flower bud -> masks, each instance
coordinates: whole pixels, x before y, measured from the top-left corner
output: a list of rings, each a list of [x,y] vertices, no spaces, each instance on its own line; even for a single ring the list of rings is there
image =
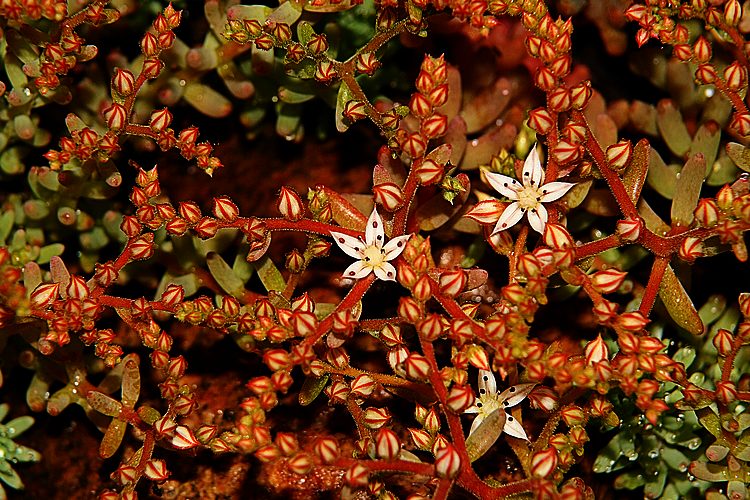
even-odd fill
[[[402,206],[404,201],[402,189],[398,185],[392,182],[385,182],[375,185],[373,188],[375,202],[379,204],[389,212],[393,212]]]
[[[531,458],[530,465],[530,471],[533,477],[546,478],[556,469],[558,461],[557,452],[552,446],[542,451],[534,453]]]
[[[435,454],[435,470],[438,477],[454,478],[458,474],[461,468],[461,460],[459,454],[452,444],[448,444],[444,447],[439,449]]]
[[[643,225],[642,219],[629,219],[631,218],[618,221],[616,225],[617,234],[625,241],[635,241],[639,238]]]
[[[291,221],[299,221],[304,215],[304,206],[300,197],[293,189],[282,186],[277,203],[277,208],[282,215],[282,216]]]
[[[591,284],[599,293],[611,293],[617,290],[622,284],[627,274],[626,272],[619,271],[613,268],[597,272],[591,275]]]

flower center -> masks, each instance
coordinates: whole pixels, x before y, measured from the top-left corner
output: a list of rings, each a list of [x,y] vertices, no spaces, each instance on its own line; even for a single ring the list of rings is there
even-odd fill
[[[382,249],[375,245],[370,245],[365,248],[363,252],[363,257],[365,261],[369,265],[373,267],[379,267],[385,260],[385,254]]]
[[[533,186],[525,186],[518,191],[518,201],[520,208],[527,210],[534,209],[538,207],[540,203],[541,194],[538,188]]]

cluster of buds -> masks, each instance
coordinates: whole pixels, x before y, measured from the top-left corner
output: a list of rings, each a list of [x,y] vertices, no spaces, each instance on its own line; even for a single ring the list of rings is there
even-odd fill
[[[91,128],[83,125],[82,121],[74,115],[69,115],[68,123],[72,129],[70,137],[62,137],[59,141],[59,150],[51,149],[44,154],[52,170],[59,171],[67,163],[76,158],[82,162],[94,157],[98,160],[105,161],[120,149],[117,137],[113,132],[109,131],[101,135]]]
[[[746,66],[737,61],[727,65],[721,71],[712,61],[712,44],[706,36],[698,36],[691,44],[688,30],[685,25],[664,14],[664,10],[655,2],[646,2],[646,5],[638,4],[632,5],[626,12],[626,17],[630,20],[638,23],[640,28],[635,36],[639,46],[644,44],[651,38],[658,39],[661,43],[673,45],[673,56],[680,61],[693,63],[697,66],[695,72],[696,80],[703,84],[715,86],[730,97],[737,108],[730,123],[730,128],[742,137],[750,136],[750,114],[741,99],[748,82],[748,72]],[[737,27],[743,14],[741,2],[737,0],[729,0],[718,4],[704,0],[699,0],[680,5],[677,14],[682,19],[698,19],[707,25],[728,33],[734,39],[738,39],[742,36]]]
[[[436,111],[448,101],[448,87],[447,83],[448,69],[443,56],[436,58],[426,55],[416,80],[417,92],[413,93],[409,103],[410,114],[417,119],[418,123],[416,130],[412,131],[402,128],[397,131],[395,140],[399,148],[411,158],[415,160],[424,157],[428,142],[445,134],[448,126],[447,116]]]

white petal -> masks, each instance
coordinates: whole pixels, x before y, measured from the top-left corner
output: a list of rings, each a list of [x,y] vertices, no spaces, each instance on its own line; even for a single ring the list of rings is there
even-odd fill
[[[540,191],[542,194],[541,201],[545,203],[557,200],[567,193],[575,184],[574,183],[560,182],[552,182],[542,185]]]
[[[383,248],[385,252],[385,260],[390,261],[396,258],[402,253],[406,246],[406,242],[410,239],[411,235],[410,234],[393,238],[388,241]]]
[[[469,435],[470,436],[473,434],[485,418],[485,415],[484,415],[480,413],[474,420],[470,428]]]
[[[518,420],[517,420],[509,414],[506,413],[507,416],[503,430],[502,431],[510,436],[515,437],[520,439],[529,440],[527,436],[525,431]]]
[[[480,391],[480,395],[488,394],[494,396],[496,395],[497,388],[496,381],[494,375],[491,371],[483,370],[479,370],[478,381],[478,386]],[[482,392],[483,389],[487,392]]]
[[[331,235],[338,246],[348,255],[357,259],[362,259],[362,254],[361,252],[364,248],[365,244],[359,239],[342,233],[331,231]]]
[[[502,195],[512,200],[518,200],[517,191],[521,189],[522,185],[515,179],[501,174],[484,171],[485,177],[492,187]]]
[[[349,266],[343,273],[343,277],[353,279],[357,279],[364,278],[372,272],[372,267],[360,259]]]
[[[476,406],[476,404],[471,406],[464,411],[464,413],[471,414],[475,414],[480,412],[480,408]]]
[[[498,220],[497,224],[496,224],[492,234],[494,234],[507,229],[514,225],[522,218],[524,213],[518,202],[513,202],[505,209]]]
[[[510,387],[501,393],[498,398],[499,398],[504,408],[512,407],[518,404],[525,399],[537,384],[530,383],[528,384],[520,384]]]
[[[384,243],[384,237],[383,222],[376,209],[374,208],[368,220],[366,229],[365,230],[365,242],[369,245],[375,245],[379,248],[382,248]]]
[[[546,208],[540,202],[537,207],[527,212],[527,216],[530,224],[533,229],[541,234],[543,234],[546,223],[548,219],[548,214]]]
[[[525,161],[524,160],[523,176],[522,180],[525,187],[531,185],[538,187],[544,182],[544,172],[539,159],[537,149],[537,144],[535,143]]]
[[[386,281],[395,281],[396,270],[393,265],[387,262],[383,262],[378,266],[373,269],[375,274],[378,279]]]

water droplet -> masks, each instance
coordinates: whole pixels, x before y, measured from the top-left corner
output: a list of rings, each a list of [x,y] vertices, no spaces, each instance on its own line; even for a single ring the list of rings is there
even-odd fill
[[[183,87],[186,86],[187,83],[185,79],[180,79],[179,81],[179,85]]]
[[[658,457],[659,455],[659,451],[655,449],[648,451],[648,457],[652,459],[654,459]]]
[[[700,445],[700,439],[698,438],[694,438],[689,441],[688,440],[687,447],[691,450],[696,450]]]
[[[478,139],[475,139],[471,141],[471,145],[475,147],[479,144],[479,143]]]

